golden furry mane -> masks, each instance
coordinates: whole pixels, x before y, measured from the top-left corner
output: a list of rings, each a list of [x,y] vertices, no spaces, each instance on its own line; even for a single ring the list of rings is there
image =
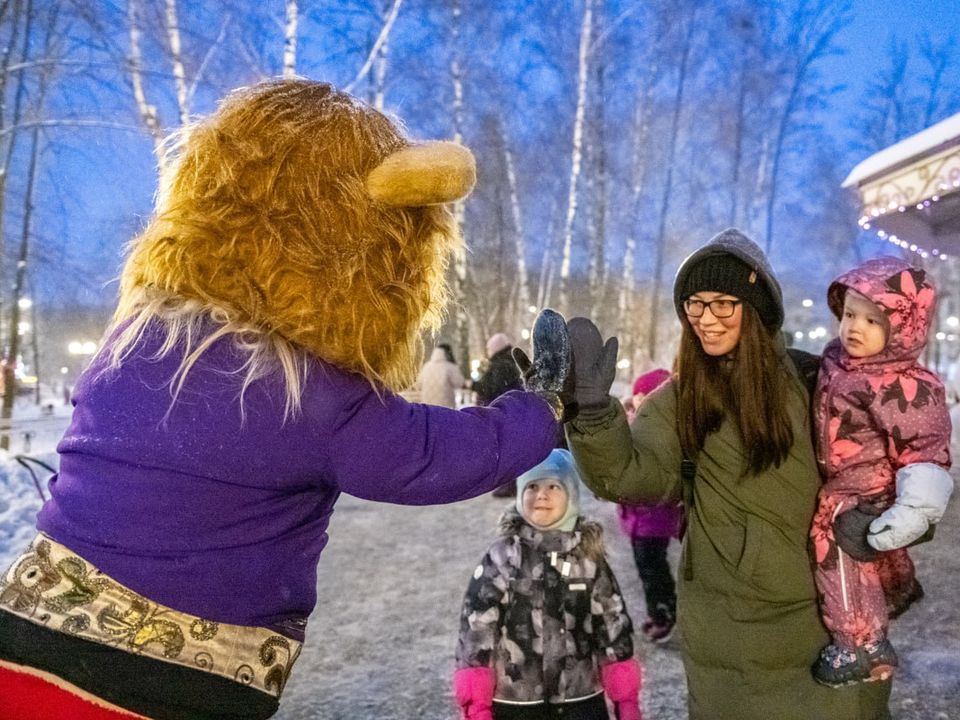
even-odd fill
[[[442,204],[411,207],[373,199],[365,184],[369,174],[390,156],[413,146],[385,115],[326,84],[299,79],[270,81],[231,92],[211,115],[176,133],[168,142],[155,213],[144,232],[133,241],[121,278],[121,296],[113,325],[167,308],[178,298],[236,328],[247,346],[257,334],[274,345],[279,341],[397,391],[414,380],[421,353],[421,332],[437,328],[448,294],[444,278],[449,258],[462,242],[449,207]],[[118,362],[124,347],[113,351]]]

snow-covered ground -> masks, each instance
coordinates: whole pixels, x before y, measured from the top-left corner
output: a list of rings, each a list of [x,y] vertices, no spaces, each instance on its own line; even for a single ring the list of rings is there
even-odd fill
[[[318,569],[318,604],[308,630],[307,641],[282,700],[277,720],[453,720],[457,715],[450,688],[460,604],[469,576],[492,539],[505,501],[488,496],[447,506],[416,508],[370,503],[343,495],[337,506],[330,529],[331,539]],[[892,705],[895,720],[960,720],[960,543],[960,496],[958,492],[933,541],[911,551],[928,597],[893,625],[892,636],[901,658]],[[33,522],[41,501],[29,473],[11,458],[21,450],[15,437],[11,455],[0,456],[0,563],[4,568],[34,534]],[[650,720],[678,720],[685,717],[683,671],[675,643],[655,647],[637,638],[637,651],[645,670],[642,697],[644,716]],[[627,541],[618,529],[613,505],[594,499],[585,491],[584,511],[606,527],[609,554],[636,625],[643,616],[642,594]],[[33,436],[31,455],[56,465],[55,438],[49,440]],[[55,409],[65,428],[68,411]],[[676,544],[671,553],[676,563]]]
[[[42,504],[40,493],[48,497],[46,482],[51,473],[42,467],[25,459],[33,474],[17,460],[17,456],[35,458],[55,468],[59,465],[55,447],[70,421],[72,406],[64,405],[62,398],[49,398],[45,396],[39,406],[29,398],[17,398],[9,433],[9,450],[0,450],[0,569],[5,570],[13,559],[35,534],[35,517]]]
[[[331,539],[319,565],[318,604],[309,628],[307,642],[284,695],[277,720],[411,719],[452,720],[458,716],[450,688],[460,604],[471,572],[494,537],[494,528],[505,501],[488,496],[443,507],[411,508],[371,503],[344,496],[336,508],[330,530]],[[895,720],[960,720],[960,603],[956,602],[960,579],[960,499],[955,498],[933,541],[911,551],[928,596],[893,625],[892,638],[902,658],[891,707]],[[679,720],[686,717],[684,677],[676,643],[656,647],[638,638],[637,651],[644,667],[643,712],[648,720]],[[636,625],[643,616],[642,593],[627,539],[620,533],[613,504],[593,499],[587,491],[584,512],[604,524],[609,555]],[[671,551],[676,564],[676,543]]]

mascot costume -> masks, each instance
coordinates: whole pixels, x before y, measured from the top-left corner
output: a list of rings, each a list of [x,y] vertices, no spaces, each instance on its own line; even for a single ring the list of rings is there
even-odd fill
[[[336,500],[341,492],[369,500],[412,505],[450,503],[481,495],[541,462],[555,444],[569,381],[570,347],[562,317],[546,309],[535,324],[533,361],[523,358],[525,389],[507,394],[487,408],[451,409],[409,403],[395,393],[416,379],[424,332],[437,327],[447,298],[444,276],[451,255],[461,243],[449,204],[468,195],[475,180],[474,158],[464,147],[448,142],[413,143],[384,115],[329,85],[300,79],[270,81],[230,93],[214,113],[179,132],[167,145],[154,216],[132,245],[122,273],[119,304],[102,348],[75,386],[73,420],[59,446],[60,467],[38,519],[39,534],[2,578],[0,586],[0,718],[267,718],[275,713],[316,602],[317,565]]]

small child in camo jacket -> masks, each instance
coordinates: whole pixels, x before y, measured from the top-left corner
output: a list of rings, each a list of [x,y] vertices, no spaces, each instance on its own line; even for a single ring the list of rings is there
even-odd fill
[[[605,556],[600,526],[579,516],[579,482],[568,451],[556,448],[546,460],[519,478],[516,505],[505,513],[500,522],[501,538],[490,547],[469,583],[462,609],[454,679],[455,693],[463,718],[486,720],[532,719],[548,716],[577,720],[608,719],[606,698],[612,702],[618,720],[639,720],[640,665],[634,658],[632,627],[618,584]]]

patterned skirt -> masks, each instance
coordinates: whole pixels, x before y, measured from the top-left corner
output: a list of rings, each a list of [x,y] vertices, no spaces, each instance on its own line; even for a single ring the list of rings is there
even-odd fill
[[[0,580],[0,661],[6,661],[0,691],[0,706],[12,706],[4,695],[21,697],[34,684],[47,696],[62,691],[81,699],[93,697],[93,711],[120,712],[119,708],[160,720],[179,718],[268,718],[276,712],[282,691],[302,644],[266,628],[231,625],[191,616],[153,602],[109,578],[86,561],[41,533]],[[129,718],[129,713],[94,715],[90,718]],[[31,670],[26,674],[16,672],[18,665]],[[28,713],[24,718],[42,717],[36,713]],[[80,713],[61,717],[88,717]]]

